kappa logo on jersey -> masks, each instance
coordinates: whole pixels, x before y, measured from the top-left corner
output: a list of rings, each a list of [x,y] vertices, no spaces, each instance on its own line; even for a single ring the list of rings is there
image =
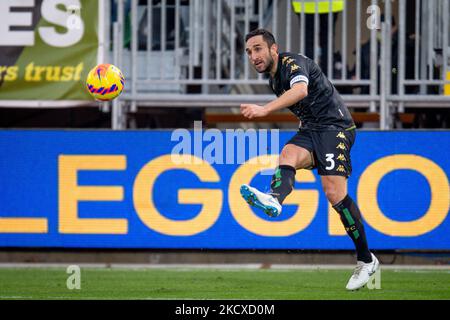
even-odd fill
[[[344,155],[343,154],[339,154],[339,157],[338,155],[337,160],[344,161],[346,161],[346,159]]]
[[[289,57],[286,57],[282,58],[282,63],[286,65],[288,65],[295,61],[295,60]]]
[[[346,171],[343,165],[339,165],[337,169],[335,169],[339,172],[346,172]]]
[[[342,143],[339,143],[336,147],[337,149],[346,150],[347,150],[347,149],[344,143],[340,142]]]
[[[339,132],[336,137],[338,138],[345,139],[346,139],[346,137],[344,133],[343,132]]]
[[[291,66],[291,73],[301,68],[297,65],[295,64]]]

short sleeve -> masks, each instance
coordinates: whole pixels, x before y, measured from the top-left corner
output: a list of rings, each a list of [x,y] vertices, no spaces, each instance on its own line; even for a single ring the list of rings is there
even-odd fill
[[[308,61],[300,55],[296,57],[287,57],[284,62],[287,74],[288,74],[287,80],[289,81],[289,89],[296,83],[303,82],[309,85],[309,72],[307,62]]]

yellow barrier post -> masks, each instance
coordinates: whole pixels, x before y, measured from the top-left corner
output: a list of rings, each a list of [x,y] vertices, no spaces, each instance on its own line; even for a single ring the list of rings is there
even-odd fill
[[[445,84],[444,87],[444,95],[446,95],[450,96],[450,84]],[[446,80],[449,81],[450,81],[450,71],[448,72],[447,72],[446,76]]]

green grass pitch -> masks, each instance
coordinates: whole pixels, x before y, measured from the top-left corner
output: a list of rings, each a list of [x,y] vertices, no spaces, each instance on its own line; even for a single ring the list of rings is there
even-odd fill
[[[297,300],[310,299],[314,300],[341,299],[450,299],[450,270],[381,270],[381,289],[372,289],[364,288],[354,292],[346,292],[345,286],[352,270],[320,269],[294,269],[290,270],[276,269],[264,270],[260,269],[155,269],[87,268],[81,268],[81,290],[67,290],[66,282],[69,275],[64,268],[9,268],[0,268],[0,299],[203,299],[270,299]]]

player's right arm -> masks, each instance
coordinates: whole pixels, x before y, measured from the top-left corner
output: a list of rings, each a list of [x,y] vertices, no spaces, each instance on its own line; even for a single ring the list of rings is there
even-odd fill
[[[308,94],[308,87],[306,82],[297,82],[292,85],[292,87],[281,95],[281,96],[265,105],[264,107],[267,111],[269,113],[285,108],[292,106],[296,104],[300,101],[304,99]]]
[[[259,117],[263,117],[273,112],[293,105],[305,98],[307,96],[308,92],[306,83],[302,82],[298,82],[293,85],[291,89],[288,90],[276,99],[270,102],[264,106],[253,104],[240,104],[241,112],[245,117],[250,119]]]

